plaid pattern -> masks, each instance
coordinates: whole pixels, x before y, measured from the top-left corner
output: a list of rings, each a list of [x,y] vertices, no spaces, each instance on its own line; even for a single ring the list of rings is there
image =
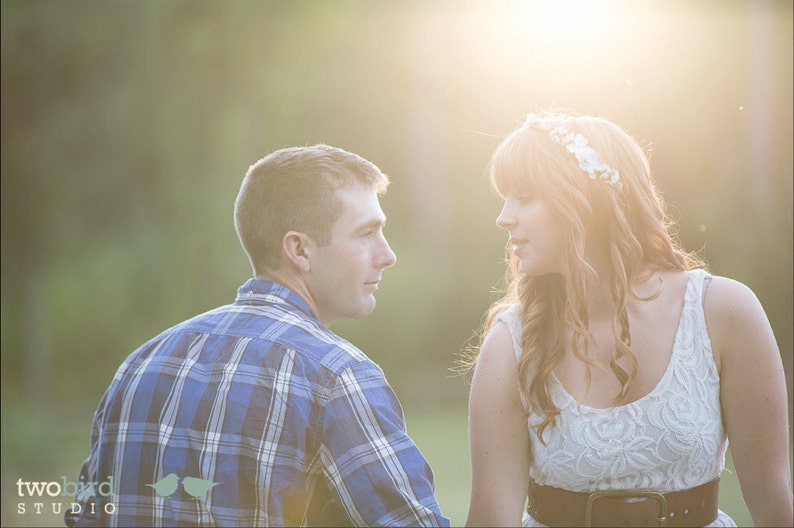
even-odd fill
[[[449,526],[449,520],[442,516],[433,493],[433,476],[429,465],[406,433],[402,408],[379,367],[359,350],[321,325],[305,301],[287,288],[265,280],[251,279],[239,289],[236,303],[216,309],[179,324],[141,346],[123,362],[95,412],[90,455],[81,469],[80,482],[112,482],[110,495],[96,492],[101,486],[87,486],[75,499],[80,513],[66,512],[67,526],[272,526],[352,524],[366,526]]]

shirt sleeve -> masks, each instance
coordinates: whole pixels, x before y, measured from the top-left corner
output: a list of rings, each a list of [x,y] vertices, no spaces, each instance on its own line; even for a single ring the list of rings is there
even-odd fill
[[[93,489],[89,486],[83,486],[73,499],[64,513],[64,521],[67,527],[76,527],[93,526],[98,523],[96,508],[90,508],[89,503],[94,498]],[[99,442],[101,434],[101,427],[104,405],[107,396],[107,392],[103,397],[93,417],[91,439],[91,449],[89,457],[84,462],[77,482],[97,482],[97,471]]]
[[[355,370],[349,368],[342,372],[331,391],[323,422],[323,437],[320,455],[324,474],[336,499],[355,525],[366,526],[450,526],[450,521],[442,515],[434,494],[432,469],[417,447],[407,434],[402,409],[397,398],[378,367],[371,365]]]

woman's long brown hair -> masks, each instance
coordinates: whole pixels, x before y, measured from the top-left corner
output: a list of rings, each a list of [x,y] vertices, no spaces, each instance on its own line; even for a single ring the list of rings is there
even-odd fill
[[[637,361],[632,348],[626,301],[628,295],[638,299],[629,285],[648,279],[639,275],[644,269],[687,270],[705,265],[696,255],[683,250],[674,238],[663,202],[651,178],[647,156],[633,138],[611,122],[594,117],[575,117],[557,114],[543,116],[547,122],[564,126],[571,132],[582,134],[603,160],[620,172],[621,189],[598,179],[593,180],[580,168],[574,155],[552,141],[545,129],[530,123],[519,128],[504,140],[492,157],[490,171],[492,183],[500,194],[532,195],[540,197],[560,216],[567,227],[564,256],[567,279],[559,274],[528,276],[521,273],[518,260],[512,253],[508,258],[504,293],[489,309],[484,326],[479,333],[480,343],[497,323],[500,314],[517,303],[521,327],[521,351],[518,361],[520,390],[528,413],[539,414],[544,418],[535,425],[542,442],[544,431],[560,413],[551,396],[549,378],[562,359],[566,349],[588,365],[586,388],[590,383],[590,367],[596,365],[587,352],[594,339],[589,330],[588,293],[597,281],[608,282],[615,310],[612,326],[615,341],[610,368],[622,387],[614,402],[623,402],[636,375]],[[608,255],[608,277],[599,277],[584,256],[587,244],[602,244]],[[566,330],[572,331],[571,343],[564,343]],[[621,365],[621,358],[627,359],[628,369]],[[476,362],[476,352],[469,365]]]

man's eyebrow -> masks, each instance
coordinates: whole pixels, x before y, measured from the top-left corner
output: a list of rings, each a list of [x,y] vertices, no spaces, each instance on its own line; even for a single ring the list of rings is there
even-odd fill
[[[381,228],[385,226],[387,218],[384,215],[384,217],[368,221],[358,226],[357,230],[365,230],[373,228]]]

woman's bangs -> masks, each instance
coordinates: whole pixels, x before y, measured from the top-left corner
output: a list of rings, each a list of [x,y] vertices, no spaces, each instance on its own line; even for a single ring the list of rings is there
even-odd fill
[[[523,130],[515,132],[504,141],[498,148],[491,161],[491,177],[492,183],[499,194],[504,197],[508,194],[520,195],[535,187],[531,175],[536,172],[530,169],[530,163],[532,146]]]

